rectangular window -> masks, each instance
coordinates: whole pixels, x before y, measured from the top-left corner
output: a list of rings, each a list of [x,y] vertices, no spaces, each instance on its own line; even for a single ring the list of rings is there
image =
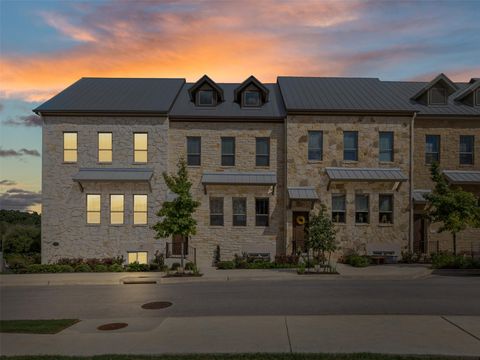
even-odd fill
[[[211,199],[210,197],[210,225],[213,226],[223,226],[224,224],[224,199],[222,198],[216,198],[212,197]]]
[[[426,135],[426,143],[425,152],[426,164],[431,164],[434,162],[439,162],[440,160],[440,135]]]
[[[100,224],[101,220],[101,196],[96,194],[87,194],[87,224]]]
[[[432,105],[445,105],[447,102],[447,93],[445,88],[441,87],[434,87],[430,89],[429,94],[429,103]]]
[[[379,160],[382,162],[393,162],[394,156],[394,148],[393,150],[394,142],[394,133],[392,132],[380,132],[379,135]]]
[[[323,156],[323,132],[321,131],[309,131],[308,134],[308,160],[315,160],[319,161],[322,160]]]
[[[356,131],[344,131],[344,160],[349,161],[358,161],[358,132]]]
[[[211,106],[215,105],[216,97],[216,93],[212,90],[199,90],[197,94],[197,104],[201,106]]]
[[[134,209],[133,218],[134,222],[132,222],[136,225],[146,225],[148,220],[147,219],[148,212],[147,199],[147,195],[133,195],[134,205],[133,204]]]
[[[392,224],[393,222],[393,195],[379,195],[379,223],[384,224]]]
[[[460,138],[460,150],[459,148],[460,154],[459,152],[460,160],[460,164],[465,165],[473,165],[474,161],[474,136],[472,135],[461,135]]]
[[[257,198],[255,201],[256,216],[255,223],[256,226],[269,226],[269,199],[267,198]]]
[[[128,264],[130,264],[136,262],[140,264],[148,264],[148,253],[146,252],[128,252]]]
[[[201,164],[201,137],[187,137],[187,165],[192,166],[200,166]]]
[[[98,133],[98,161],[104,163],[108,163],[112,162],[112,133]]]
[[[63,146],[64,150],[63,157],[63,161],[73,163],[77,162],[77,133],[75,132],[67,132],[63,133],[63,140],[64,144]]]
[[[235,166],[235,138],[233,137],[222,137],[221,140],[221,165],[224,166]]]
[[[369,223],[369,195],[357,194],[355,198],[355,204],[356,208],[355,219],[356,223]]]
[[[346,221],[346,199],[345,195],[341,194],[333,194],[332,197],[332,222],[337,223],[345,223]]]
[[[124,222],[124,195],[110,195],[110,223],[116,225],[125,223]]]
[[[475,101],[476,106],[480,106],[480,89],[478,90],[476,90],[476,103]]]
[[[258,137],[260,138],[256,138],[256,166],[269,166],[270,152],[270,139],[267,137]]]
[[[243,106],[250,107],[257,107],[261,105],[260,92],[256,91],[247,90],[243,92]]]
[[[233,208],[233,226],[246,226],[247,221],[246,208],[247,210],[246,203],[246,198],[233,198],[232,202]]]
[[[134,162],[137,163],[147,163],[148,157],[148,134],[146,133],[134,133]]]

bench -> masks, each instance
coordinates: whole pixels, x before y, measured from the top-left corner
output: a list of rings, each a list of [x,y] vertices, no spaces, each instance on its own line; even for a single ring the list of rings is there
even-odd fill
[[[367,255],[374,263],[379,264],[389,264],[396,263],[400,254],[400,246],[396,244],[384,243],[374,243],[366,245]]]

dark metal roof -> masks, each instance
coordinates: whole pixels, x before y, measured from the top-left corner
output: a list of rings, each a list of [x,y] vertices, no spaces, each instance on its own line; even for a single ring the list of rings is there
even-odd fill
[[[227,172],[207,172],[203,173],[202,178],[202,184],[235,184],[258,185],[275,185],[277,181],[276,173],[272,172],[236,172],[231,171]]]
[[[424,195],[431,193],[431,190],[430,190],[417,189],[413,191],[412,196],[415,203],[420,203],[420,204],[428,202],[427,201]]]
[[[439,82],[442,81],[450,87],[452,92],[454,92],[458,90],[458,86],[449,79],[445,74],[441,73],[423,87],[415,94],[410,98],[414,100],[415,100],[419,98],[435,85]]]
[[[449,182],[453,184],[480,184],[480,171],[470,171],[448,170],[444,170],[443,173]]]
[[[288,187],[288,195],[290,199],[295,200],[315,200],[319,199],[319,197],[314,187]]]
[[[77,174],[73,175],[72,179],[77,182],[88,181],[149,181],[153,175],[153,170],[148,168],[80,168]]]
[[[189,90],[194,84],[190,83],[186,83],[181,90],[170,113],[170,119],[188,119],[192,118],[215,119],[224,119],[222,120],[235,119],[245,120],[254,119],[282,119],[286,116],[280,92],[276,84],[263,84],[269,92],[269,97],[268,101],[260,107],[241,107],[238,103],[234,101],[234,94],[235,90],[241,84],[225,83],[216,83],[223,91],[224,97],[224,101],[213,107],[197,106],[192,102],[189,94]]]
[[[58,112],[93,113],[97,112],[106,113],[167,113],[171,107],[175,98],[185,81],[184,79],[147,78],[82,78],[58,94],[35,109],[34,112]]]
[[[454,83],[458,90],[449,96],[447,105],[431,106],[424,105],[410,99],[428,86],[429,82],[397,81],[381,81],[376,78],[348,78],[298,77],[279,77],[278,82],[287,112],[369,112],[376,113],[389,112],[410,113],[417,112],[419,116],[426,115],[441,115],[480,116],[480,108],[470,106],[454,100],[460,92],[470,85],[466,83]]]
[[[392,181],[399,182],[408,180],[407,176],[402,173],[401,169],[397,168],[351,168],[331,167],[327,167],[326,172],[330,180],[339,181]]]

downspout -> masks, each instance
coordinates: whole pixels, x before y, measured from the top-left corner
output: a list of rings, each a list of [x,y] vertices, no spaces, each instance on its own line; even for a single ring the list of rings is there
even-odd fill
[[[288,220],[288,207],[287,203],[288,195],[288,177],[287,179],[288,173],[288,145],[287,141],[288,139],[287,132],[288,128],[287,127],[288,115],[286,112],[284,120],[284,149],[285,147],[284,154],[284,187],[283,192],[284,192],[283,196],[284,202],[283,206],[284,210],[283,212],[284,218],[284,247],[283,245],[284,254],[287,255],[288,241],[288,230],[287,226]]]
[[[417,114],[415,111],[411,119],[410,134],[410,147],[409,176],[410,184],[409,189],[409,204],[410,208],[409,217],[409,244],[408,248],[411,253],[413,251],[414,231],[414,202],[413,200],[414,182],[413,176],[414,172],[414,131],[415,121]]]

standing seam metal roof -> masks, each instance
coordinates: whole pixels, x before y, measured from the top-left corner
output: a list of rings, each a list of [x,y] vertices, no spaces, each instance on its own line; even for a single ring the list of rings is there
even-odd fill
[[[73,180],[78,182],[85,181],[149,181],[153,175],[153,170],[148,168],[80,168],[78,173],[72,176]]]
[[[288,190],[288,195],[290,199],[295,200],[315,200],[319,199],[319,197],[314,187],[289,187]]]
[[[449,170],[444,170],[443,173],[446,177],[449,182],[455,184],[480,184],[480,171],[469,171]]]
[[[326,172],[330,180],[358,181],[405,181],[408,179],[407,176],[402,173],[401,169],[397,168],[348,168],[330,167],[326,167]]]
[[[204,172],[202,176],[202,184],[236,184],[259,185],[275,185],[277,181],[276,173],[272,172]]]

